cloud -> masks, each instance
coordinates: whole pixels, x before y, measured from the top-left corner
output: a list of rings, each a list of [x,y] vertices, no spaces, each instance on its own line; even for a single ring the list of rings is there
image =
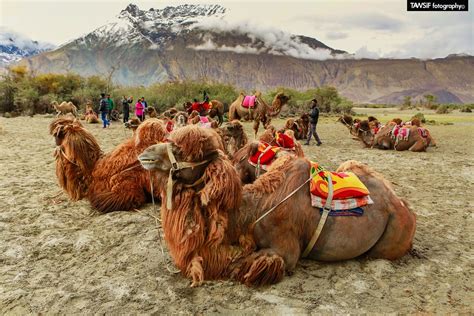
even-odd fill
[[[238,19],[207,18],[200,21],[194,27],[204,30],[226,32],[235,32],[246,35],[252,40],[252,46],[246,46],[238,45],[234,47],[224,46],[218,46],[209,39],[199,46],[189,46],[194,49],[205,50],[233,51],[239,53],[249,53],[256,54],[264,52],[275,55],[283,55],[306,59],[323,60],[333,58],[329,49],[314,48],[300,41],[298,37],[273,27],[263,25],[254,21]],[[255,46],[259,47],[257,50]]]
[[[355,51],[353,58],[358,59],[366,58],[371,59],[378,59],[380,58],[380,54],[369,50],[367,47],[368,46],[364,46]]]
[[[330,31],[326,33],[326,38],[331,40],[335,40],[344,39],[348,37],[348,34],[344,32],[334,31]]]

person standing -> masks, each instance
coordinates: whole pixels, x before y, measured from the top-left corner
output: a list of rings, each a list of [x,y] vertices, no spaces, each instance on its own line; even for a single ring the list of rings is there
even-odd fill
[[[318,122],[319,116],[319,112],[318,103],[316,99],[311,100],[311,111],[309,117],[310,115],[310,129],[308,135],[307,141],[306,141],[305,145],[309,145],[311,139],[313,135],[317,143],[317,146],[320,146],[322,143],[317,133],[316,128]]]
[[[133,97],[126,98],[126,96],[123,96],[122,103],[123,120],[123,124],[124,123],[128,122],[129,118],[130,110],[130,104],[132,103],[133,99]]]
[[[112,119],[112,111],[114,110],[115,106],[114,101],[113,103],[113,99],[111,99],[110,94],[107,94],[108,109],[109,113],[108,111],[108,117],[109,123]]]
[[[135,107],[135,114],[137,118],[141,121],[144,121],[145,118],[144,113],[144,106],[141,101],[141,99],[139,99],[136,104]]]
[[[110,122],[108,121],[107,117],[109,110],[109,104],[106,98],[104,93],[101,93],[101,98],[99,104],[99,111],[101,114],[101,118],[103,122],[103,128],[105,128],[108,126],[110,126]]]
[[[147,102],[146,102],[144,97],[142,95],[141,100],[141,102],[143,106],[143,120],[145,119],[145,115],[147,111],[148,106]]]

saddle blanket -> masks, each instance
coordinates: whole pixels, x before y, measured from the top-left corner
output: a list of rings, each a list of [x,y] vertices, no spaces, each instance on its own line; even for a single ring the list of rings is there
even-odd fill
[[[287,149],[294,150],[295,148],[295,142],[293,138],[293,137],[290,136],[280,132],[276,132],[275,137],[275,141],[279,147],[285,148]]]
[[[397,125],[392,129],[391,134],[392,138],[400,140],[400,139],[407,140],[408,140],[409,136],[409,132],[410,132],[409,128],[404,128]]]
[[[251,108],[255,107],[255,104],[256,96],[245,96],[243,102],[242,101],[242,106],[246,108]]]
[[[310,183],[310,192],[312,194],[325,199],[328,197],[328,174],[331,175],[333,187],[333,200],[339,200],[349,198],[361,197],[369,195],[369,191],[366,187],[354,173],[350,172],[338,172],[340,173],[326,171],[315,162],[311,162],[311,175],[312,179]]]
[[[419,126],[418,131],[421,137],[426,138],[428,137],[429,133],[427,129],[425,128],[420,127]]]
[[[332,200],[330,207],[332,211],[349,210],[375,203],[372,200],[369,195],[361,197],[355,198],[350,198],[339,200]],[[326,199],[311,194],[311,203],[313,207],[322,208],[326,205]]]
[[[332,210],[329,212],[329,216],[356,216],[358,217],[363,215],[364,214],[364,210],[360,207],[357,207],[357,208],[346,210]],[[320,214],[322,214],[323,210],[323,208],[320,208]]]
[[[369,192],[367,188],[353,172],[330,172],[325,170],[315,162],[311,162],[310,174],[312,178],[310,182],[310,190],[312,206],[317,207],[324,207],[328,194],[328,176],[330,173],[333,187],[333,199],[330,206],[332,210],[347,210],[367,205],[373,203],[369,196]]]
[[[168,133],[171,133],[173,131],[174,127],[174,123],[172,121],[168,121],[166,124],[166,129]]]
[[[260,142],[259,145],[257,152],[249,158],[248,162],[252,165],[255,166],[259,165],[263,170],[267,170],[273,160],[278,152],[281,148],[277,146],[272,146],[266,143]]]

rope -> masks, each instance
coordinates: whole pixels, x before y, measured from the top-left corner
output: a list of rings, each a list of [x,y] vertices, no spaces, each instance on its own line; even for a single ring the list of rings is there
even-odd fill
[[[313,248],[317,241],[319,237],[326,222],[328,216],[331,210],[331,205],[334,193],[332,179],[330,173],[327,173],[328,179],[328,194],[325,205],[323,209],[323,213],[320,218],[319,222],[315,231],[311,239],[303,253],[302,256],[304,258],[308,255]]]
[[[287,196],[277,204],[271,208],[258,218],[255,222],[255,224],[256,224],[273,211],[280,205],[287,200],[297,192],[307,183],[313,178],[311,177],[308,179],[302,184],[294,190]]]

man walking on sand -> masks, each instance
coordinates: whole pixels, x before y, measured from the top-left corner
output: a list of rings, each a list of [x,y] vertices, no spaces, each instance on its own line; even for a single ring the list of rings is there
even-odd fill
[[[99,111],[101,114],[101,118],[103,122],[103,128],[105,128],[108,126],[110,126],[110,123],[107,118],[108,112],[109,104],[106,98],[104,93],[102,93],[99,105]]]
[[[319,116],[319,111],[318,104],[316,99],[311,100],[311,111],[309,117],[310,115],[310,129],[308,135],[307,141],[306,141],[305,145],[309,145],[311,139],[313,135],[317,143],[317,146],[320,146],[322,143],[316,131],[316,127],[318,122]]]

